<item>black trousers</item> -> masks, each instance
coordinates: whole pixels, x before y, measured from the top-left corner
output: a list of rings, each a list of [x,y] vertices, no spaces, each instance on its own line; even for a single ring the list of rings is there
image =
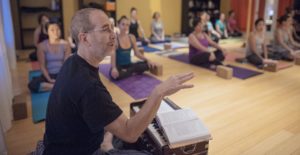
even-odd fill
[[[263,65],[263,60],[259,58],[256,54],[253,53],[245,58],[247,58],[247,61],[256,66],[260,66]],[[263,55],[262,56],[263,58]]]
[[[210,53],[207,52],[199,54],[200,55],[197,55],[190,59],[190,63],[195,65],[204,67],[209,68],[211,64],[212,65],[222,65],[223,60],[224,62],[225,57],[222,51],[218,50],[214,52],[216,59],[213,61],[209,61]]]
[[[29,88],[31,92],[37,93],[39,92],[41,83],[45,82],[49,82],[43,74],[37,77],[33,77],[31,81],[29,82],[28,87]],[[55,79],[56,79],[58,74],[49,74],[50,78]]]
[[[211,33],[210,37],[214,42],[219,43],[219,39],[217,35]]]
[[[229,33],[229,36],[236,37],[241,37],[242,35],[243,34],[237,31],[232,32],[234,33]]]
[[[287,51],[280,51],[282,52],[276,51],[271,51],[270,53],[269,51],[268,57],[275,60],[279,60],[292,61],[294,60],[291,54]]]
[[[124,79],[129,77],[133,75],[134,74],[141,74],[146,71],[150,69],[149,68],[147,62],[139,62],[135,63],[132,63],[128,65],[118,66],[117,67],[118,73],[119,71],[119,76],[115,79],[112,76],[111,78],[115,80],[118,80]],[[110,71],[110,77],[111,75],[111,69]]]

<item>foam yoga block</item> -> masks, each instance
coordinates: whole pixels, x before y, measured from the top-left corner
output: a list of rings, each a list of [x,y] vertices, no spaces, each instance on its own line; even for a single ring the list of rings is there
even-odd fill
[[[155,75],[158,76],[162,76],[163,72],[163,66],[162,65],[158,65],[153,68],[150,68],[150,72]]]
[[[220,66],[222,65],[218,66],[217,67],[216,72],[217,76],[218,76],[225,79],[231,79],[233,75],[233,69],[225,66]]]

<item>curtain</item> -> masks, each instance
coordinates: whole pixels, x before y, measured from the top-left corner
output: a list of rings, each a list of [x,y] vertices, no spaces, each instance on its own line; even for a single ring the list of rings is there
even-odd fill
[[[259,0],[259,5],[258,18],[264,18],[265,8],[266,0]]]
[[[278,17],[279,17],[285,14],[285,11],[287,7],[292,7],[293,8],[292,4],[293,6],[293,0],[279,0],[278,7]]]
[[[5,33],[4,24],[3,16],[6,15],[2,12],[4,12],[4,3],[2,3],[6,0],[0,0],[0,13],[1,11],[0,18],[0,32],[4,32],[4,33],[0,33],[0,122],[2,126],[3,132],[5,132],[11,127],[12,113],[12,104],[13,94],[12,87],[11,74],[10,72],[8,51],[6,46],[6,42],[4,34]],[[4,2],[7,3],[8,1]],[[12,33],[11,36],[13,36]]]
[[[246,31],[247,27],[247,16],[249,7],[248,4],[249,0],[231,0],[231,9],[235,12],[238,26],[242,31]],[[252,0],[252,5],[251,10],[252,8],[251,15],[251,28],[253,27],[255,10],[255,0]]]
[[[5,143],[4,134],[2,128],[1,121],[0,124],[0,155],[7,155],[8,154],[7,151]]]

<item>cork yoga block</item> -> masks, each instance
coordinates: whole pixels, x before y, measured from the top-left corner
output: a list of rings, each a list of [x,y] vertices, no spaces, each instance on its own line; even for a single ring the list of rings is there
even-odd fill
[[[300,65],[300,56],[299,56],[295,58],[295,63],[296,65]]]
[[[150,72],[155,75],[158,76],[162,76],[163,72],[163,66],[162,65],[158,65],[153,68],[150,68]]]
[[[169,43],[165,43],[164,46],[164,50],[171,50],[172,48],[171,44]]]
[[[140,48],[138,49],[141,54],[144,55],[144,48]]]
[[[218,66],[217,67],[216,72],[217,76],[218,76],[224,79],[232,79],[233,73],[233,69],[225,66],[220,66],[222,65]]]
[[[19,95],[15,97],[14,98],[12,108],[13,112],[13,116],[14,120],[18,120],[22,119],[27,118],[28,114],[27,113],[26,98],[25,95]]]

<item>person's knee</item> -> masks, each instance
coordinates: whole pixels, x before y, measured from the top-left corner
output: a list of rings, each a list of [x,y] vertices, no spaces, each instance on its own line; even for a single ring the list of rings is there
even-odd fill
[[[138,72],[143,72],[149,70],[149,67],[147,62],[139,62],[134,65],[134,70]]]
[[[262,65],[263,64],[262,60],[255,56],[251,55],[252,56],[248,56],[247,59],[251,64],[258,66],[258,65]]]

